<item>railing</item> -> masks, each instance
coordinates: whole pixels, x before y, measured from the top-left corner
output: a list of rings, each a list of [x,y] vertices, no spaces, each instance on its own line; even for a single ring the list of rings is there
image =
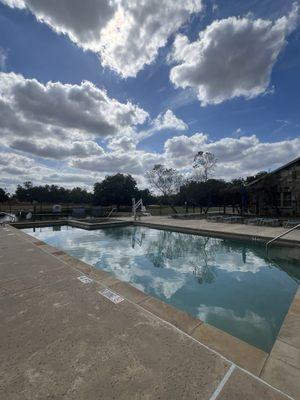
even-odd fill
[[[7,216],[10,218],[10,222],[14,223],[16,220],[16,219],[15,215],[4,212],[1,212],[2,215]],[[7,224],[7,221],[3,221],[2,223],[1,221],[1,225],[5,225],[6,222]]]
[[[293,227],[281,234],[272,239],[266,243],[266,251],[268,254],[268,248],[270,244],[274,242],[278,239],[284,236],[290,232],[298,228],[300,228],[300,224],[297,224],[297,225]]]
[[[117,208],[112,208],[112,209],[109,213],[106,218],[109,218],[113,213],[116,209]]]

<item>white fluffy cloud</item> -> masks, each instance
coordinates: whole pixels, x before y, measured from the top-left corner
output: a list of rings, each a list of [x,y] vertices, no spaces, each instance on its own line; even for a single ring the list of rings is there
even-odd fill
[[[161,114],[159,114],[157,118],[154,121],[154,128],[157,130],[171,129],[178,130],[186,130],[188,127],[186,123],[182,120],[177,117],[176,116],[173,112],[173,111],[168,109],[165,113]]]
[[[52,184],[58,184],[70,187],[80,186],[92,189],[93,184],[97,181],[101,180],[103,176],[94,172],[89,172],[89,174],[81,170],[72,170],[64,163],[60,162],[59,168],[57,165],[51,166],[46,166],[45,164],[34,159],[11,151],[0,151],[0,165],[1,187],[6,188],[9,192],[13,193],[17,185],[27,181],[31,181],[35,184],[39,185]]]
[[[70,186],[78,185],[92,187],[93,183],[100,180],[106,175],[120,172],[132,174],[142,186],[146,186],[145,178],[145,172],[152,169],[154,165],[159,163],[179,169],[182,173],[190,175],[194,154],[200,150],[213,152],[216,156],[218,161],[215,177],[227,180],[238,177],[243,177],[254,174],[261,170],[274,169],[299,156],[300,138],[275,142],[263,142],[255,135],[236,138],[225,138],[210,142],[208,134],[197,133],[191,136],[182,135],[166,140],[163,153],[141,150],[137,149],[134,142],[120,138],[113,139],[105,150],[95,143],[91,143],[91,152],[88,148],[83,158],[82,149],[78,150],[80,158],[73,147],[66,147],[62,146],[59,153],[57,148],[46,148],[41,151],[39,146],[36,152],[40,157],[49,158],[59,159],[59,164],[45,166],[43,160],[37,160],[15,152],[0,152],[0,166],[1,184],[11,188],[26,180],[32,180],[35,184],[58,183]],[[35,148],[26,149],[20,146],[18,151],[35,153]]]
[[[36,140],[32,141],[17,139],[10,143],[10,147],[14,149],[34,155],[40,157],[54,159],[65,159],[69,157],[77,157],[81,158],[88,157],[92,155],[101,155],[103,152],[103,148],[93,141],[85,141],[63,142],[54,139],[48,140]]]
[[[190,136],[183,135],[177,136],[167,140],[164,146],[167,158],[167,159],[172,160],[180,167],[184,167],[191,163],[196,152],[201,150],[208,140],[208,136],[202,133],[195,133],[194,135]]]
[[[210,141],[208,136],[202,133],[197,133],[189,137],[185,135],[169,138],[165,143],[165,158],[175,167],[185,169],[191,166],[195,153],[200,150],[212,152],[216,157],[218,161],[217,168],[215,174],[216,178],[222,178],[227,180],[232,178],[248,176],[262,170],[274,169],[299,156],[300,146],[300,138],[275,142],[261,142],[256,135],[247,136],[243,136],[239,138],[223,138],[216,141]]]
[[[92,156],[82,159],[78,158],[70,159],[69,165],[72,167],[107,174],[119,172],[130,173],[141,178],[144,176],[146,171],[152,169],[155,164],[161,163],[179,169],[184,173],[189,174],[192,170],[193,158],[197,151],[208,151],[214,153],[218,161],[215,177],[222,178],[227,180],[238,177],[244,177],[256,173],[261,170],[267,170],[276,168],[285,163],[299,156],[300,144],[300,138],[275,142],[263,142],[255,135],[247,136],[243,136],[239,138],[224,138],[214,141],[210,141],[208,135],[201,133],[197,133],[191,136],[182,135],[166,140],[163,153],[151,152],[137,149],[132,141],[125,151],[123,145],[119,147],[119,143],[115,146],[111,144],[109,150],[104,152],[98,156]]]
[[[155,164],[166,162],[164,154],[154,153],[135,149],[127,152],[118,149],[116,150],[107,152],[99,156],[93,156],[83,159],[75,158],[70,161],[69,167],[98,172],[105,174],[119,173],[129,173],[138,176],[143,176],[147,170],[152,169]]]
[[[5,69],[7,56],[4,50],[0,47],[0,71]]]
[[[89,135],[93,134],[97,136],[103,137],[115,134],[127,128],[144,122],[148,115],[145,111],[129,102],[121,103],[107,95],[107,91],[97,88],[92,82],[84,81],[79,85],[63,84],[59,82],[50,82],[43,84],[34,79],[27,79],[20,75],[1,72],[0,77],[0,105],[1,137],[7,132],[11,132],[15,135],[26,136],[30,133],[35,136],[42,136],[51,134],[55,136],[64,134],[67,136],[75,132]]]
[[[14,8],[18,8],[21,9],[26,7],[24,0],[1,0],[2,2],[3,3],[9,6],[10,7]]]
[[[114,16],[109,22],[102,32],[100,44],[100,55],[103,65],[112,68],[124,77],[135,76],[145,65],[149,64],[156,58],[159,49],[165,45],[169,36],[175,32],[188,18],[191,13],[199,12],[201,9],[201,0],[187,0],[183,2],[171,0],[123,0],[120,4]]]
[[[156,58],[159,49],[165,45],[168,39],[189,17],[193,13],[199,12],[202,7],[201,0],[174,1],[170,0],[85,0],[84,4],[81,0],[0,0],[5,4],[11,7],[26,8],[35,15],[38,20],[47,24],[56,32],[68,35],[70,39],[85,50],[90,50],[99,54],[102,64],[114,70],[124,77],[135,76],[146,64],[150,64]]]
[[[50,82],[43,84],[34,79],[27,79],[20,75],[1,72],[0,77],[0,135],[3,145],[41,157],[60,159],[73,156],[80,157],[101,154],[104,150],[92,139],[112,137],[119,135],[129,135],[136,125],[144,123],[148,117],[148,113],[130,102],[121,103],[115,99],[109,97],[105,90],[97,88],[93,83],[85,81],[78,85],[63,84],[59,82]]]
[[[1,173],[7,173],[12,175],[16,175],[23,174],[24,171],[31,168],[34,164],[33,160],[25,156],[17,154],[13,152],[0,152],[0,169]]]
[[[156,133],[164,130],[183,131],[188,129],[188,125],[181,119],[174,114],[172,110],[168,109],[165,113],[160,113],[153,121],[152,119],[149,129],[139,132],[135,139],[137,143],[147,138],[148,138]]]
[[[298,7],[295,5],[289,15],[280,18],[274,22],[268,20],[232,17],[215,21],[204,30],[199,33],[199,38],[191,43],[186,36],[178,35],[175,40],[171,57],[177,65],[170,70],[170,79],[176,87],[186,88],[190,87],[196,89],[201,105],[216,104],[240,96],[247,98],[252,98],[265,92],[269,86],[272,69],[280,53],[286,44],[286,37],[296,27],[298,20]]]

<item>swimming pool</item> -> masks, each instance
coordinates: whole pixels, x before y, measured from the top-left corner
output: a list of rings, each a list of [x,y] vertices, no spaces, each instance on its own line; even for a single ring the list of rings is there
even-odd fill
[[[107,228],[90,231],[67,226],[53,227],[23,229],[23,231],[44,241],[95,267],[112,273],[119,279],[130,283],[141,290],[164,301],[265,351],[270,351],[299,284],[300,278],[300,265],[294,260],[288,260],[289,249],[277,246],[272,261],[266,257],[264,245],[241,240],[221,239],[135,226]]]

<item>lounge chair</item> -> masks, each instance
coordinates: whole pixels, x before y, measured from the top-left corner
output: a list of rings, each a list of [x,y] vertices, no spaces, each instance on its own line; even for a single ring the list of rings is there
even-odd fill
[[[274,219],[267,218],[263,219],[262,224],[262,225],[266,226],[277,227],[281,226],[281,224],[279,220],[278,219]]]
[[[243,221],[243,217],[239,216],[227,216],[229,217],[224,217],[222,218],[223,222],[232,223],[242,223]]]
[[[86,214],[85,213],[85,208],[81,207],[76,207],[78,208],[73,208],[72,211],[72,217],[75,218],[84,218]]]
[[[208,220],[212,222],[222,222],[223,218],[223,216],[219,215],[214,215],[212,216],[208,216],[207,219]]]
[[[145,206],[143,204],[141,207],[141,214],[144,216],[151,216],[151,213],[147,211]]]
[[[284,225],[285,228],[292,228],[300,224],[300,220],[287,220]],[[300,230],[300,227],[299,228]]]
[[[263,219],[261,218],[252,218],[245,220],[245,223],[249,225],[262,225],[262,223]]]
[[[103,208],[100,206],[95,206],[97,207],[92,207],[91,212],[91,216],[95,218],[102,217],[104,216]]]

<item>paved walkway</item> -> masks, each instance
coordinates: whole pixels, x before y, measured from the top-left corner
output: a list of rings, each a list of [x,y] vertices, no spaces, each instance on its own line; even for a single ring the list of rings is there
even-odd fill
[[[205,219],[197,219],[199,220],[192,219],[188,220],[163,217],[148,216],[150,217],[142,217],[141,220],[144,224],[156,224],[167,227],[200,231],[206,232],[211,234],[228,235],[234,235],[240,237],[245,236],[249,236],[252,238],[258,238],[268,240],[287,231],[288,228],[259,226],[243,224],[235,224],[215,222],[209,221]],[[300,229],[296,229],[283,237],[282,239],[295,242],[300,244]],[[132,217],[128,217],[126,218],[117,218],[122,220],[133,221]]]
[[[77,279],[83,273],[58,258],[60,251],[51,253],[32,238],[27,240],[24,234],[12,228],[0,228],[0,398],[5,400],[60,399],[104,400],[113,399],[172,399],[243,400],[262,399],[281,400],[289,398],[257,378],[241,369],[217,353],[202,345],[183,332],[153,315],[128,299],[116,304],[101,295],[104,285],[96,280],[85,284]]]

